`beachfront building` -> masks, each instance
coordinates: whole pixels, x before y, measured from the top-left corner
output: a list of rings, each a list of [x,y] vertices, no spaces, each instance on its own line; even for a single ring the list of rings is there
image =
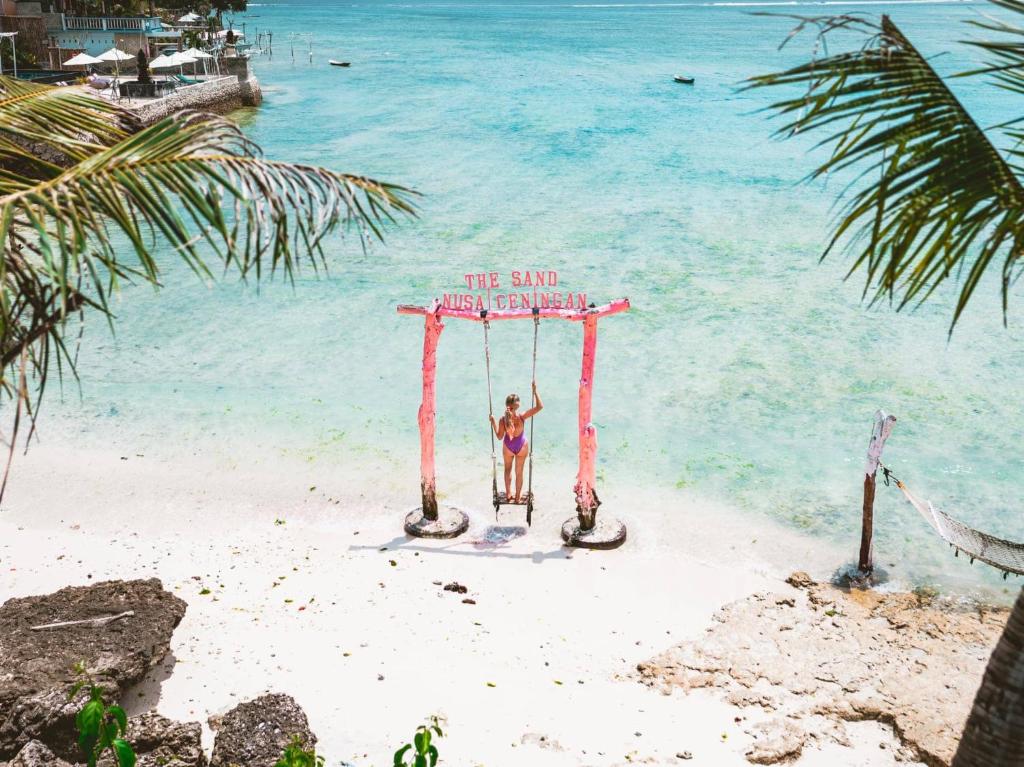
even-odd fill
[[[17,2],[13,0],[0,0],[0,34],[16,36],[16,45],[23,63],[25,54],[30,55],[29,62],[34,61],[40,66],[46,66],[49,58],[47,29],[42,7],[39,2]]]
[[[73,16],[62,13],[47,15],[47,29],[51,66],[58,67],[60,62],[82,52],[92,55],[97,55],[114,47],[133,55],[143,48],[150,57],[157,55],[163,48],[170,47],[178,48],[182,30],[166,28],[158,16],[116,17],[99,17]]]

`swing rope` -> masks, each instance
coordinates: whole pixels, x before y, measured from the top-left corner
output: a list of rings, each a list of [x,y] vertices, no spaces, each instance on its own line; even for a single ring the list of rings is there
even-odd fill
[[[493,421],[493,402],[490,369],[489,336],[489,321],[484,319],[483,323],[484,331],[485,353],[485,359],[487,379],[489,417]],[[492,496],[496,507],[498,498],[496,467],[496,453],[495,434],[493,425],[489,427],[491,442],[492,474]]]
[[[489,332],[489,320],[487,320],[487,311],[483,310],[480,314],[483,320],[484,334],[485,362],[487,383],[489,416],[493,420],[493,394],[490,367]],[[533,504],[532,487],[534,428],[534,418],[530,418],[530,425],[528,471],[527,484],[527,524],[532,525],[532,510]],[[533,308],[534,330],[531,381],[531,408],[536,406],[536,398],[534,392],[536,384],[537,353],[539,329],[539,309]],[[492,468],[492,496],[495,507],[496,513],[500,505],[497,481],[496,441],[493,425],[490,429]]]
[[[530,420],[529,453],[527,499],[527,523],[530,527],[532,523],[533,496],[532,491],[532,480],[534,449],[534,426],[536,419],[535,414]],[[536,407],[536,397],[535,392],[538,336],[539,330],[539,309],[533,308],[534,330],[531,383],[531,409]]]

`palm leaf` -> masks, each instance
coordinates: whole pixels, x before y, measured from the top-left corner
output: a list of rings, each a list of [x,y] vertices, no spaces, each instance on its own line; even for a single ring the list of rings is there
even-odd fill
[[[80,159],[90,154],[98,147],[111,145],[125,138],[129,132],[138,129],[138,118],[132,113],[100,98],[74,89],[39,85],[0,75],[0,136],[9,141],[13,140],[30,154],[51,153],[65,155],[73,159]]]
[[[866,274],[865,295],[894,300],[898,308],[924,300],[951,275],[963,278],[949,332],[962,315],[981,278],[993,261],[1003,261],[1002,289],[1004,320],[1009,289],[1024,241],[1024,190],[1016,172],[924,57],[886,15],[877,24],[855,16],[800,20],[828,31],[838,28],[858,31],[866,37],[861,49],[827,56],[782,72],[751,79],[750,87],[801,87],[803,94],[774,103],[770,109],[787,118],[780,135],[819,130],[827,133],[819,145],[830,149],[830,156],[811,173],[812,178],[835,172],[856,170],[860,173],[837,220],[823,258],[843,240],[855,255],[850,275],[862,269]]]
[[[354,226],[363,235],[382,236],[382,226],[399,216],[414,215],[412,192],[400,186],[312,166],[272,161],[233,123],[219,116],[185,112],[134,133],[131,114],[97,99],[0,77],[0,240],[4,243],[0,266],[0,398],[14,398],[33,423],[52,363],[75,374],[76,354],[64,344],[68,318],[90,310],[109,316],[109,297],[126,280],[160,284],[162,254],[185,262],[203,279],[213,276],[212,264],[258,279],[280,271],[290,278],[305,258],[317,268],[323,265],[322,242],[330,232]],[[26,379],[35,386],[35,405],[29,402]]]
[[[985,17],[984,19],[970,19],[966,23],[996,37],[984,40],[969,40],[964,42],[987,52],[993,64],[965,73],[963,75],[992,74],[997,85],[1018,94],[1024,93],[1024,30],[1006,18]],[[994,5],[1017,14],[1024,14],[1024,2],[1020,0],[990,0]]]
[[[323,237],[343,223],[358,223],[380,236],[380,224],[399,213],[412,213],[406,189],[366,178],[313,167],[266,160],[235,124],[218,116],[182,112],[86,159],[57,176],[0,198],[0,238],[28,229],[32,236],[24,245],[36,255],[35,265],[52,284],[67,285],[67,275],[86,273],[90,265],[112,277],[140,276],[154,283],[160,274],[152,249],[161,241],[175,250],[200,276],[212,276],[202,252],[209,245],[223,264],[237,267],[243,276],[263,269],[293,271],[296,252],[317,252]],[[110,232],[115,227],[133,246],[138,263],[129,266],[119,256]],[[225,203],[230,203],[233,213],[225,214]]]

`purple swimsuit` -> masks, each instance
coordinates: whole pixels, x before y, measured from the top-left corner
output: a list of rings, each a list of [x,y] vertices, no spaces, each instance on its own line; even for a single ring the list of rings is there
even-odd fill
[[[504,437],[503,442],[504,446],[510,450],[513,454],[518,455],[522,449],[526,441],[525,436],[525,431],[514,439],[510,439],[507,432]]]

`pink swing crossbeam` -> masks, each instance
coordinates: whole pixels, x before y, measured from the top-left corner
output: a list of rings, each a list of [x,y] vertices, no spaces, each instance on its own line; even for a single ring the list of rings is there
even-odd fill
[[[579,309],[540,308],[535,316],[532,308],[487,310],[486,315],[482,315],[480,311],[472,310],[446,308],[437,303],[432,307],[424,307],[409,305],[401,305],[397,307],[398,314],[415,315],[423,315],[432,314],[440,318],[446,317],[470,320],[480,322],[485,321],[528,319],[537,316],[541,319],[561,319],[571,321],[582,321],[590,317],[598,318],[626,311],[630,308],[629,298],[622,298],[601,306]]]
[[[595,492],[596,474],[597,433],[592,421],[592,399],[597,343],[597,319],[630,310],[628,298],[622,298],[601,306],[593,306],[584,309],[530,308],[489,310],[485,311],[445,308],[436,299],[430,307],[403,305],[397,307],[398,314],[423,316],[425,320],[423,356],[423,395],[418,417],[421,440],[421,475],[422,513],[426,520],[438,519],[435,483],[434,453],[436,384],[436,349],[443,327],[442,318],[464,319],[479,322],[539,318],[582,322],[584,326],[583,355],[579,394],[578,430],[579,446],[579,466],[574,491],[581,528],[586,531],[594,528],[599,501]]]

